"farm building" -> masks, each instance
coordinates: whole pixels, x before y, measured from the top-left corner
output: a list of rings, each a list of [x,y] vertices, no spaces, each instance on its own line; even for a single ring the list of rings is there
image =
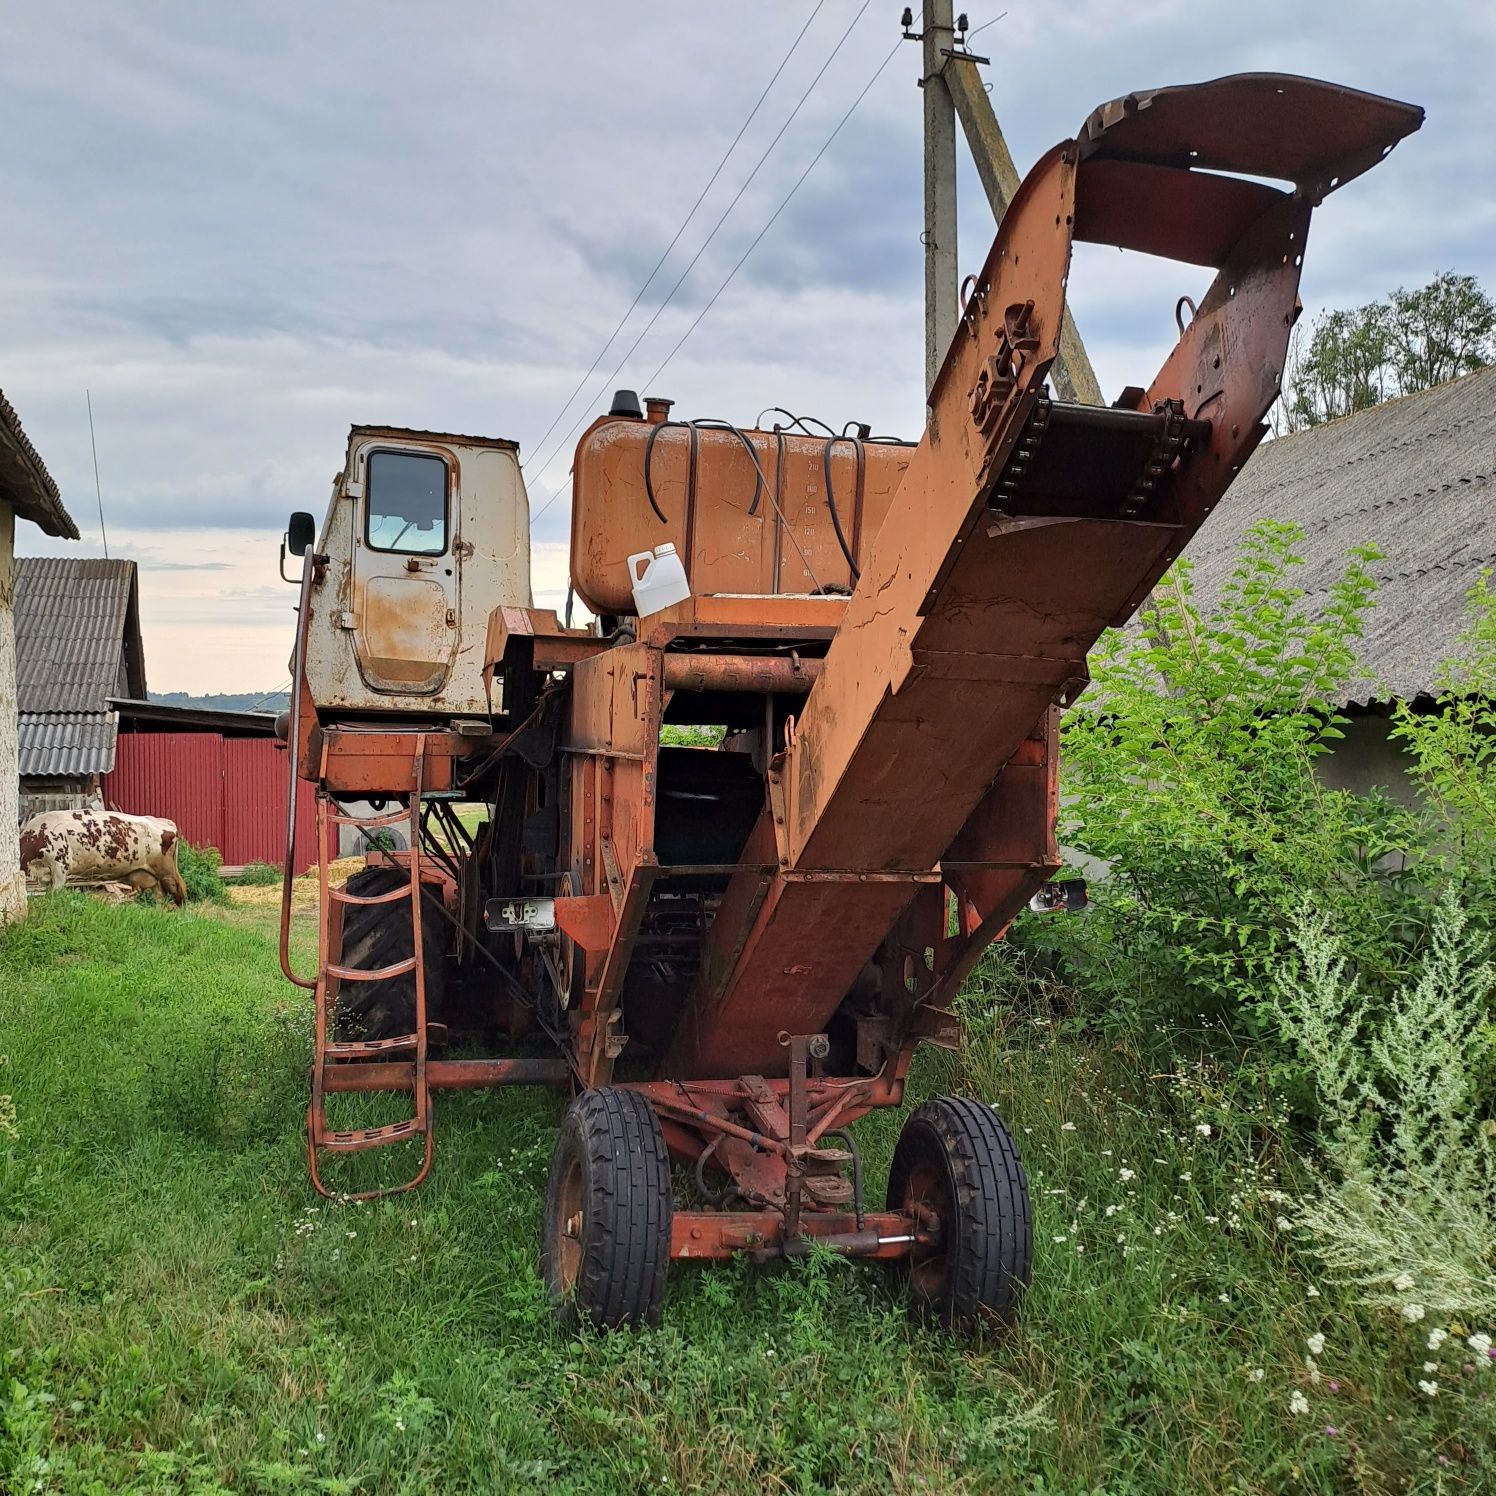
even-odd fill
[[[20,754],[17,701],[17,659],[14,614],[17,580],[14,544],[17,519],[29,521],[51,536],[77,540],[78,530],[62,505],[57,487],[38,453],[29,441],[12,406],[0,392],[0,922],[21,916],[25,908],[25,891],[19,869],[17,828],[21,815],[18,762]]]
[[[41,810],[83,805],[97,799],[101,778],[114,767],[118,720],[110,698],[144,698],[147,690],[139,615],[137,566],[133,560],[25,557],[16,561],[15,612],[19,722],[19,764],[22,818]]]
[[[1344,740],[1321,768],[1328,782],[1339,787],[1410,794],[1400,750],[1388,734],[1391,705],[1435,694],[1438,670],[1466,625],[1465,598],[1484,568],[1496,566],[1496,375],[1495,365],[1433,389],[1383,403],[1353,415],[1268,442],[1259,448],[1187,553],[1193,561],[1197,604],[1208,611],[1218,600],[1246,531],[1261,520],[1293,521],[1304,527],[1302,584],[1312,603],[1343,570],[1352,546],[1372,545],[1384,555],[1369,567],[1379,583],[1360,648],[1365,674],[1341,704],[1352,719]]]
[[[288,756],[275,734],[273,714],[215,710],[118,699],[111,702],[119,721],[113,768],[102,778],[102,797],[107,807],[130,813],[165,817],[175,822],[181,835],[193,845],[216,847],[226,868],[258,861],[280,865],[285,853],[288,789]],[[315,789],[309,785],[299,799],[294,862],[299,872],[316,862]]]

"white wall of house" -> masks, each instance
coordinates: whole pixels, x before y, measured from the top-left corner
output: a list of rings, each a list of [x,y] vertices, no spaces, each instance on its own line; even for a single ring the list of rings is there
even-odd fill
[[[25,888],[18,864],[19,776],[18,767],[17,678],[13,614],[15,514],[10,505],[0,501],[0,924],[24,916],[26,905]]]

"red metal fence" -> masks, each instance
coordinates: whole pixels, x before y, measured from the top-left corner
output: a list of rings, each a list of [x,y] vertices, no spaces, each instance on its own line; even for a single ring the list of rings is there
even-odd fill
[[[102,781],[105,805],[124,812],[170,818],[190,844],[216,846],[226,867],[260,860],[279,866],[284,856],[288,787],[286,754],[277,741],[267,737],[229,738],[206,732],[120,732],[114,770]],[[316,864],[314,785],[304,781],[299,792],[294,864],[298,872]]]

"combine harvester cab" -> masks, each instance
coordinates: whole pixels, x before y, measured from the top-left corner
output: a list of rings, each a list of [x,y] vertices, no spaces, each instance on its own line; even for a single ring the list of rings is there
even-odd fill
[[[620,403],[581,437],[574,464],[572,583],[598,619],[585,631],[518,604],[489,619],[485,672],[507,705],[478,761],[504,763],[540,726],[553,733],[554,755],[533,752],[515,858],[489,864],[485,932],[515,954],[503,981],[523,991],[579,1089],[552,1159],[543,1260],[557,1305],[603,1326],[655,1320],[670,1258],[789,1257],[824,1247],[902,1264],[916,1305],[955,1328],[1012,1315],[1030,1274],[1031,1229],[1026,1180],[1014,1143],[990,1105],[950,1097],[927,1102],[909,1117],[897,1145],[884,1209],[869,1208],[850,1124],[873,1107],[899,1104],[915,1046],[957,1042],[952,1000],[974,964],[1059,867],[1054,839],[1058,713],[1086,686],[1088,653],[1105,628],[1124,623],[1223,496],[1258,442],[1282,376],[1312,208],[1421,124],[1419,109],[1308,79],[1252,74],[1129,96],[1100,108],[1028,173],[982,267],[965,285],[961,322],[930,395],[928,426],[919,444],[670,420],[668,402]],[[1129,386],[1110,409],[1064,404],[1049,396],[1075,239],[1141,251],[1216,272],[1198,307],[1179,298],[1177,345],[1149,385]],[[630,568],[667,541],[682,559],[691,596],[640,618],[633,607]],[[668,1156],[694,1169],[696,1201],[674,1199]],[[666,728],[719,728],[716,747],[676,746]],[[512,822],[494,791],[494,825]]]

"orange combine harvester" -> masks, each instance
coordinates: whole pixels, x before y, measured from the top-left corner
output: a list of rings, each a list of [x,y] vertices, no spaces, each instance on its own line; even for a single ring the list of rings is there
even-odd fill
[[[368,866],[336,888],[323,868],[317,970],[292,979],[315,991],[316,1043],[309,1125],[313,1181],[328,1192],[340,1155],[402,1144],[418,1156],[407,1189],[431,1166],[434,1091],[512,1083],[570,1088],[549,1182],[542,1261],[561,1312],[607,1326],[655,1321],[671,1258],[795,1257],[817,1245],[903,1265],[915,1303],[956,1328],[1012,1314],[1030,1274],[1030,1209],[1019,1151],[991,1106],[955,1097],[925,1102],[904,1123],[882,1209],[868,1205],[850,1124],[873,1108],[899,1104],[915,1047],[958,1042],[952,999],[980,956],[1056,872],[1056,724],[1087,682],[1087,654],[1103,631],[1126,620],[1224,495],[1261,438],[1282,377],[1312,209],[1420,126],[1418,108],[1301,77],[1250,75],[1132,95],[1097,109],[1024,180],[964,301],[919,442],[671,418],[669,402],[621,393],[575,449],[571,581],[594,621],[577,629],[530,605],[526,493],[512,442],[384,427],[355,427],[323,528],[294,515],[288,550],[303,557],[292,713],[292,776],[314,781],[325,849],[334,826],[364,839]],[[1158,373],[1102,409],[1050,396],[1074,241],[1120,246],[1216,272],[1199,306],[1179,298],[1177,344]],[[637,563],[669,544],[684,571],[679,601],[636,603]],[[370,1090],[408,1096],[402,1120],[368,1127],[331,1114]],[[712,727],[711,746],[683,746],[671,727]]]

